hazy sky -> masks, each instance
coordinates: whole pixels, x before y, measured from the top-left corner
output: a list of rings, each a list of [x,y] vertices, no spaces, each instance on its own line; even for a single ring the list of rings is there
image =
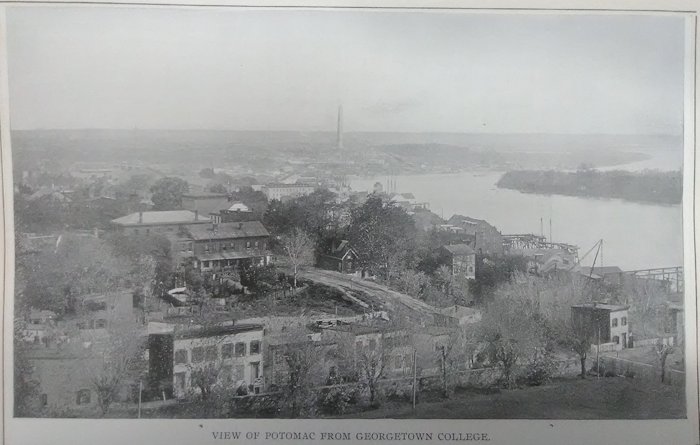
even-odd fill
[[[680,133],[682,124],[684,32],[684,18],[671,16],[494,14],[450,12],[291,10],[78,8],[10,7],[7,14],[12,128],[165,128],[259,130],[333,130],[338,104],[343,104],[346,131],[532,132],[537,133]]]

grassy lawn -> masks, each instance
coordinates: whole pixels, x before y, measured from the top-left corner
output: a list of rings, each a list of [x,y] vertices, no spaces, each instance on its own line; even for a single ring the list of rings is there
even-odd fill
[[[686,416],[683,388],[622,378],[582,379],[557,380],[545,386],[502,391],[495,394],[484,394],[467,390],[457,391],[449,400],[419,403],[414,413],[410,404],[401,402],[387,402],[378,409],[342,416],[348,418],[382,418],[469,419],[638,419],[661,418],[682,418]]]
[[[641,347],[621,350],[617,353],[606,353],[606,355],[615,356],[625,359],[648,364],[654,366],[658,366],[658,359],[654,346],[647,346],[645,347]],[[683,361],[683,351],[679,348],[674,348],[673,353],[668,356],[666,363],[667,367],[678,371],[685,371]]]

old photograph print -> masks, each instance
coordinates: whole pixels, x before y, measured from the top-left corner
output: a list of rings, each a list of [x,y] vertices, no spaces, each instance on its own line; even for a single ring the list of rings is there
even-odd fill
[[[682,197],[685,19],[684,15],[488,13],[462,11],[11,6],[6,9],[15,229],[14,417],[153,418],[280,418],[651,419],[686,417]]]

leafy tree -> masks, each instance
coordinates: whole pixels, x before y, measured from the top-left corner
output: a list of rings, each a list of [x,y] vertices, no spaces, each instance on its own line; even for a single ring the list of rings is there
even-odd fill
[[[215,175],[213,168],[204,168],[199,172],[199,176],[203,178],[213,178]]]
[[[469,290],[478,303],[484,303],[492,297],[497,287],[501,284],[509,282],[514,274],[526,272],[527,268],[526,260],[520,256],[490,256],[477,254],[476,257],[475,279],[470,281]]]
[[[274,200],[269,205],[263,219],[264,225],[270,229],[273,234],[287,234],[296,230],[300,230],[319,240],[325,236],[329,228],[334,223],[333,210],[337,207],[335,194],[325,189],[319,189],[308,195],[284,202]]]
[[[81,295],[103,292],[119,288],[135,280],[130,276],[131,266],[129,261],[116,256],[110,246],[105,241],[89,237],[83,237],[71,235],[61,235],[58,240],[55,249],[42,251],[34,255],[27,272],[26,285],[24,296],[29,307],[51,310],[60,314],[71,310],[73,299]]]
[[[412,218],[402,209],[391,203],[384,203],[379,196],[370,196],[364,204],[351,212],[351,222],[348,228],[348,237],[354,248],[358,253],[358,264],[365,270],[375,275],[382,274],[388,279],[388,264],[390,260],[405,263],[406,268],[410,268],[411,252],[415,251],[415,241],[416,229]]]
[[[223,184],[216,183],[218,184],[214,184],[209,187],[209,191],[213,193],[227,194],[229,192]]]
[[[154,204],[154,210],[169,210],[180,209],[182,206],[182,195],[189,191],[189,184],[185,181],[176,177],[165,177],[158,180],[151,188],[152,195],[151,199]]]
[[[314,250],[315,244],[313,239],[304,232],[295,228],[290,234],[282,236],[280,243],[282,249],[289,260],[293,270],[293,284],[295,289],[297,286],[297,278],[298,272],[308,266],[313,264],[314,260]]]
[[[258,266],[254,265],[249,265],[243,267],[240,273],[241,284],[257,294],[262,296],[267,294],[279,285],[279,281],[275,266],[273,265]]]

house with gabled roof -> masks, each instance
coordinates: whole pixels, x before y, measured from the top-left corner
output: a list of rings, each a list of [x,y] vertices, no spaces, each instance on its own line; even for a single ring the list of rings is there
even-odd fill
[[[318,257],[318,267],[329,270],[333,270],[343,273],[354,273],[356,270],[357,253],[351,246],[349,241],[345,240],[338,241],[333,241],[329,247]]]
[[[444,246],[441,248],[443,255],[446,259],[449,266],[454,276],[460,275],[470,279],[475,279],[476,265],[476,253],[472,247],[466,244],[453,244]]]

